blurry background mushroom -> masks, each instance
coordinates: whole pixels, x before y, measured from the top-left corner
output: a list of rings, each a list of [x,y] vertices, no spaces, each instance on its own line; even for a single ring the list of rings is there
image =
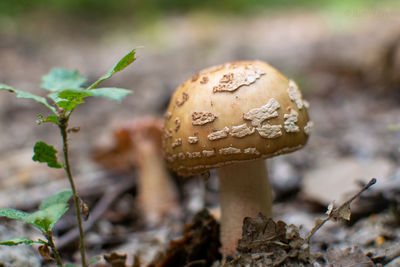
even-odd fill
[[[234,253],[242,233],[242,222],[245,217],[255,217],[260,212],[271,218],[271,193],[266,166],[263,159],[290,152],[301,148],[305,145],[311,130],[312,124],[309,120],[306,108],[308,104],[304,101],[296,84],[285,77],[268,64],[260,61],[240,61],[212,67],[204,70],[182,84],[175,92],[166,113],[164,140],[167,160],[171,168],[183,177],[198,174],[213,168],[218,168],[221,212],[221,234],[222,252],[225,256]]]
[[[110,169],[124,172],[131,171],[136,168],[138,172],[138,197],[140,209],[144,214],[146,222],[152,225],[161,223],[164,218],[178,215],[179,211],[178,196],[176,187],[172,179],[169,174],[164,161],[162,149],[162,120],[158,118],[146,117],[125,124],[114,131],[115,144],[111,147],[105,148],[98,148],[94,155],[95,160],[104,166]]]

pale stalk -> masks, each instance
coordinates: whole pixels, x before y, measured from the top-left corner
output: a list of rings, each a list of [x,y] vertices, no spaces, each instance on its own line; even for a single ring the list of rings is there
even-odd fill
[[[271,208],[272,204],[271,189],[268,177],[266,163],[262,160],[234,164],[222,167],[217,170],[219,179],[221,214],[221,229],[220,238],[222,245],[221,253],[225,256],[235,253],[239,240],[242,235],[243,218],[247,217],[255,217],[260,213],[268,217],[272,217],[272,212]]]
[[[142,140],[137,141],[137,148],[139,156],[138,160],[139,170],[139,181],[138,185],[139,201],[145,214],[146,220],[150,225],[160,224],[165,217],[172,217],[178,214],[179,210],[178,194],[173,181],[168,172],[159,149],[151,140],[142,139]]]

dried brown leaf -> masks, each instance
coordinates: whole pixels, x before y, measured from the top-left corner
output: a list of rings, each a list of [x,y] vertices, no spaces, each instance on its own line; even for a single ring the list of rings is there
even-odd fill
[[[246,218],[244,219],[242,240],[239,240],[238,249],[238,254],[233,260],[226,263],[224,267],[255,266],[293,266],[293,264],[302,264],[304,265],[312,263],[314,260],[313,256],[309,253],[308,246],[304,246],[305,242],[300,236],[298,227],[291,225],[287,226],[283,221],[276,222],[260,214],[255,218]]]
[[[54,261],[54,260],[50,255],[50,248],[46,245],[40,245],[38,249],[41,256],[46,260],[50,261]]]
[[[193,222],[185,226],[184,235],[181,239],[171,241],[170,245],[163,258],[156,260],[158,261],[149,265],[151,266],[161,267],[190,266],[211,266],[213,262],[221,258],[219,251],[220,244],[219,239],[219,226],[213,217],[209,214],[207,210],[204,210],[195,215]]]
[[[362,267],[376,266],[369,257],[368,257],[357,247],[353,247],[355,248],[348,248],[343,250],[339,249],[328,249],[327,253],[325,253],[324,257],[327,262],[330,266],[336,267],[345,266],[364,266]]]
[[[351,216],[350,205],[351,204],[346,204],[348,205],[343,206],[343,208],[339,210],[338,211],[335,215],[335,218],[338,219],[340,218],[345,220],[349,221]]]
[[[113,252],[112,254],[108,255],[104,255],[104,259],[113,267],[126,267],[126,263],[127,255],[125,254],[120,254]]]

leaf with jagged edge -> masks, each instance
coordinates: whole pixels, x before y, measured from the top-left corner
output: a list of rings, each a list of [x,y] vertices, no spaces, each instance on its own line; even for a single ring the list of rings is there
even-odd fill
[[[41,240],[38,240],[36,241],[25,238],[15,238],[8,240],[0,241],[0,245],[7,246],[14,246],[22,244],[28,245],[39,244],[45,244],[47,243]]]
[[[108,99],[118,101],[120,101],[127,96],[127,95],[132,93],[132,91],[126,89],[118,88],[96,88],[96,89],[89,91],[94,94],[91,95],[97,97],[102,97]]]
[[[20,98],[31,99],[43,105],[53,112],[53,113],[57,114],[55,107],[51,106],[44,97],[38,96],[31,93],[19,90],[16,89],[10,86],[4,84],[0,84],[0,90],[3,90],[11,92],[16,94],[17,98]]]
[[[18,220],[24,222],[25,222],[25,218],[29,216],[30,215],[29,213],[14,209],[2,208],[0,210],[0,217],[6,217],[10,219],[13,219]]]
[[[40,141],[35,144],[34,149],[34,155],[32,158],[33,161],[37,161],[43,163],[47,163],[48,166],[52,168],[62,168],[63,166],[62,164],[58,162],[56,154],[57,150],[52,146]]]
[[[59,192],[53,195],[42,201],[42,202],[39,207],[39,210],[43,210],[53,205],[62,204],[67,204],[72,195],[73,194],[71,190],[67,189]]]
[[[95,82],[90,86],[86,89],[89,89],[90,90],[95,88],[101,83],[105,80],[110,78],[116,73],[124,69],[128,66],[135,61],[135,59],[136,49],[133,49],[115,64],[106,74],[101,77]]]
[[[64,190],[52,195],[46,199],[42,201],[39,207],[39,210],[31,214],[24,219],[25,222],[32,224],[36,226],[45,231],[52,230],[55,224],[65,213],[69,207],[68,202],[72,195],[72,190]]]
[[[58,117],[54,115],[50,115],[50,116],[45,117],[47,118],[42,119],[42,122],[46,123],[48,122],[53,123],[58,125],[59,123],[58,121]]]
[[[47,90],[52,92],[57,91],[64,89],[77,89],[82,88],[82,85],[86,83],[88,79],[75,70],[74,71],[62,68],[53,68],[50,72],[42,77],[42,82],[40,88]]]
[[[70,89],[62,90],[58,92],[51,94],[52,99],[54,99],[57,105],[67,110],[71,110],[80,104],[84,103],[84,98],[89,97],[100,97],[116,101],[120,101],[129,94],[133,92],[127,89],[117,88],[97,88],[93,90],[74,89]]]
[[[62,217],[69,208],[68,204],[64,203],[60,203],[62,204],[58,204],[52,205],[44,209],[39,210],[29,215],[25,220],[28,223],[36,226],[40,229],[46,232],[50,230],[54,227],[55,223]]]
[[[79,105],[84,103],[83,97],[84,98],[92,95],[91,94],[90,91],[83,89],[79,88],[81,89],[66,89],[55,92],[49,95],[50,98],[56,103],[58,107],[62,108],[67,111],[75,109],[75,107]]]
[[[6,217],[10,219],[13,219],[30,224],[38,228],[43,231],[47,231],[52,229],[54,225],[65,213],[69,207],[68,202],[72,195],[72,190],[63,190],[53,195],[42,201],[39,207],[39,210],[31,214],[23,211],[12,209],[0,209],[0,217]]]

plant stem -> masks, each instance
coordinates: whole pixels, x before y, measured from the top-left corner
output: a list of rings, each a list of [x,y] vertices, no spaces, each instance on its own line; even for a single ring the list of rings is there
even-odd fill
[[[75,207],[76,215],[78,223],[79,233],[79,238],[80,242],[79,247],[80,250],[82,267],[87,267],[85,250],[84,237],[84,233],[82,223],[80,204],[79,200],[80,200],[79,196],[77,192],[73,178],[71,172],[69,161],[68,139],[67,132],[68,122],[68,118],[62,117],[59,121],[59,126],[61,133],[63,141],[63,145],[64,161],[65,161],[64,168],[67,174],[73,194],[73,196]]]
[[[48,241],[48,245],[51,249],[53,251],[54,257],[56,261],[57,265],[62,267],[64,266],[61,259],[60,255],[57,250],[55,245],[53,239],[52,231],[49,231],[45,233],[46,238]]]

